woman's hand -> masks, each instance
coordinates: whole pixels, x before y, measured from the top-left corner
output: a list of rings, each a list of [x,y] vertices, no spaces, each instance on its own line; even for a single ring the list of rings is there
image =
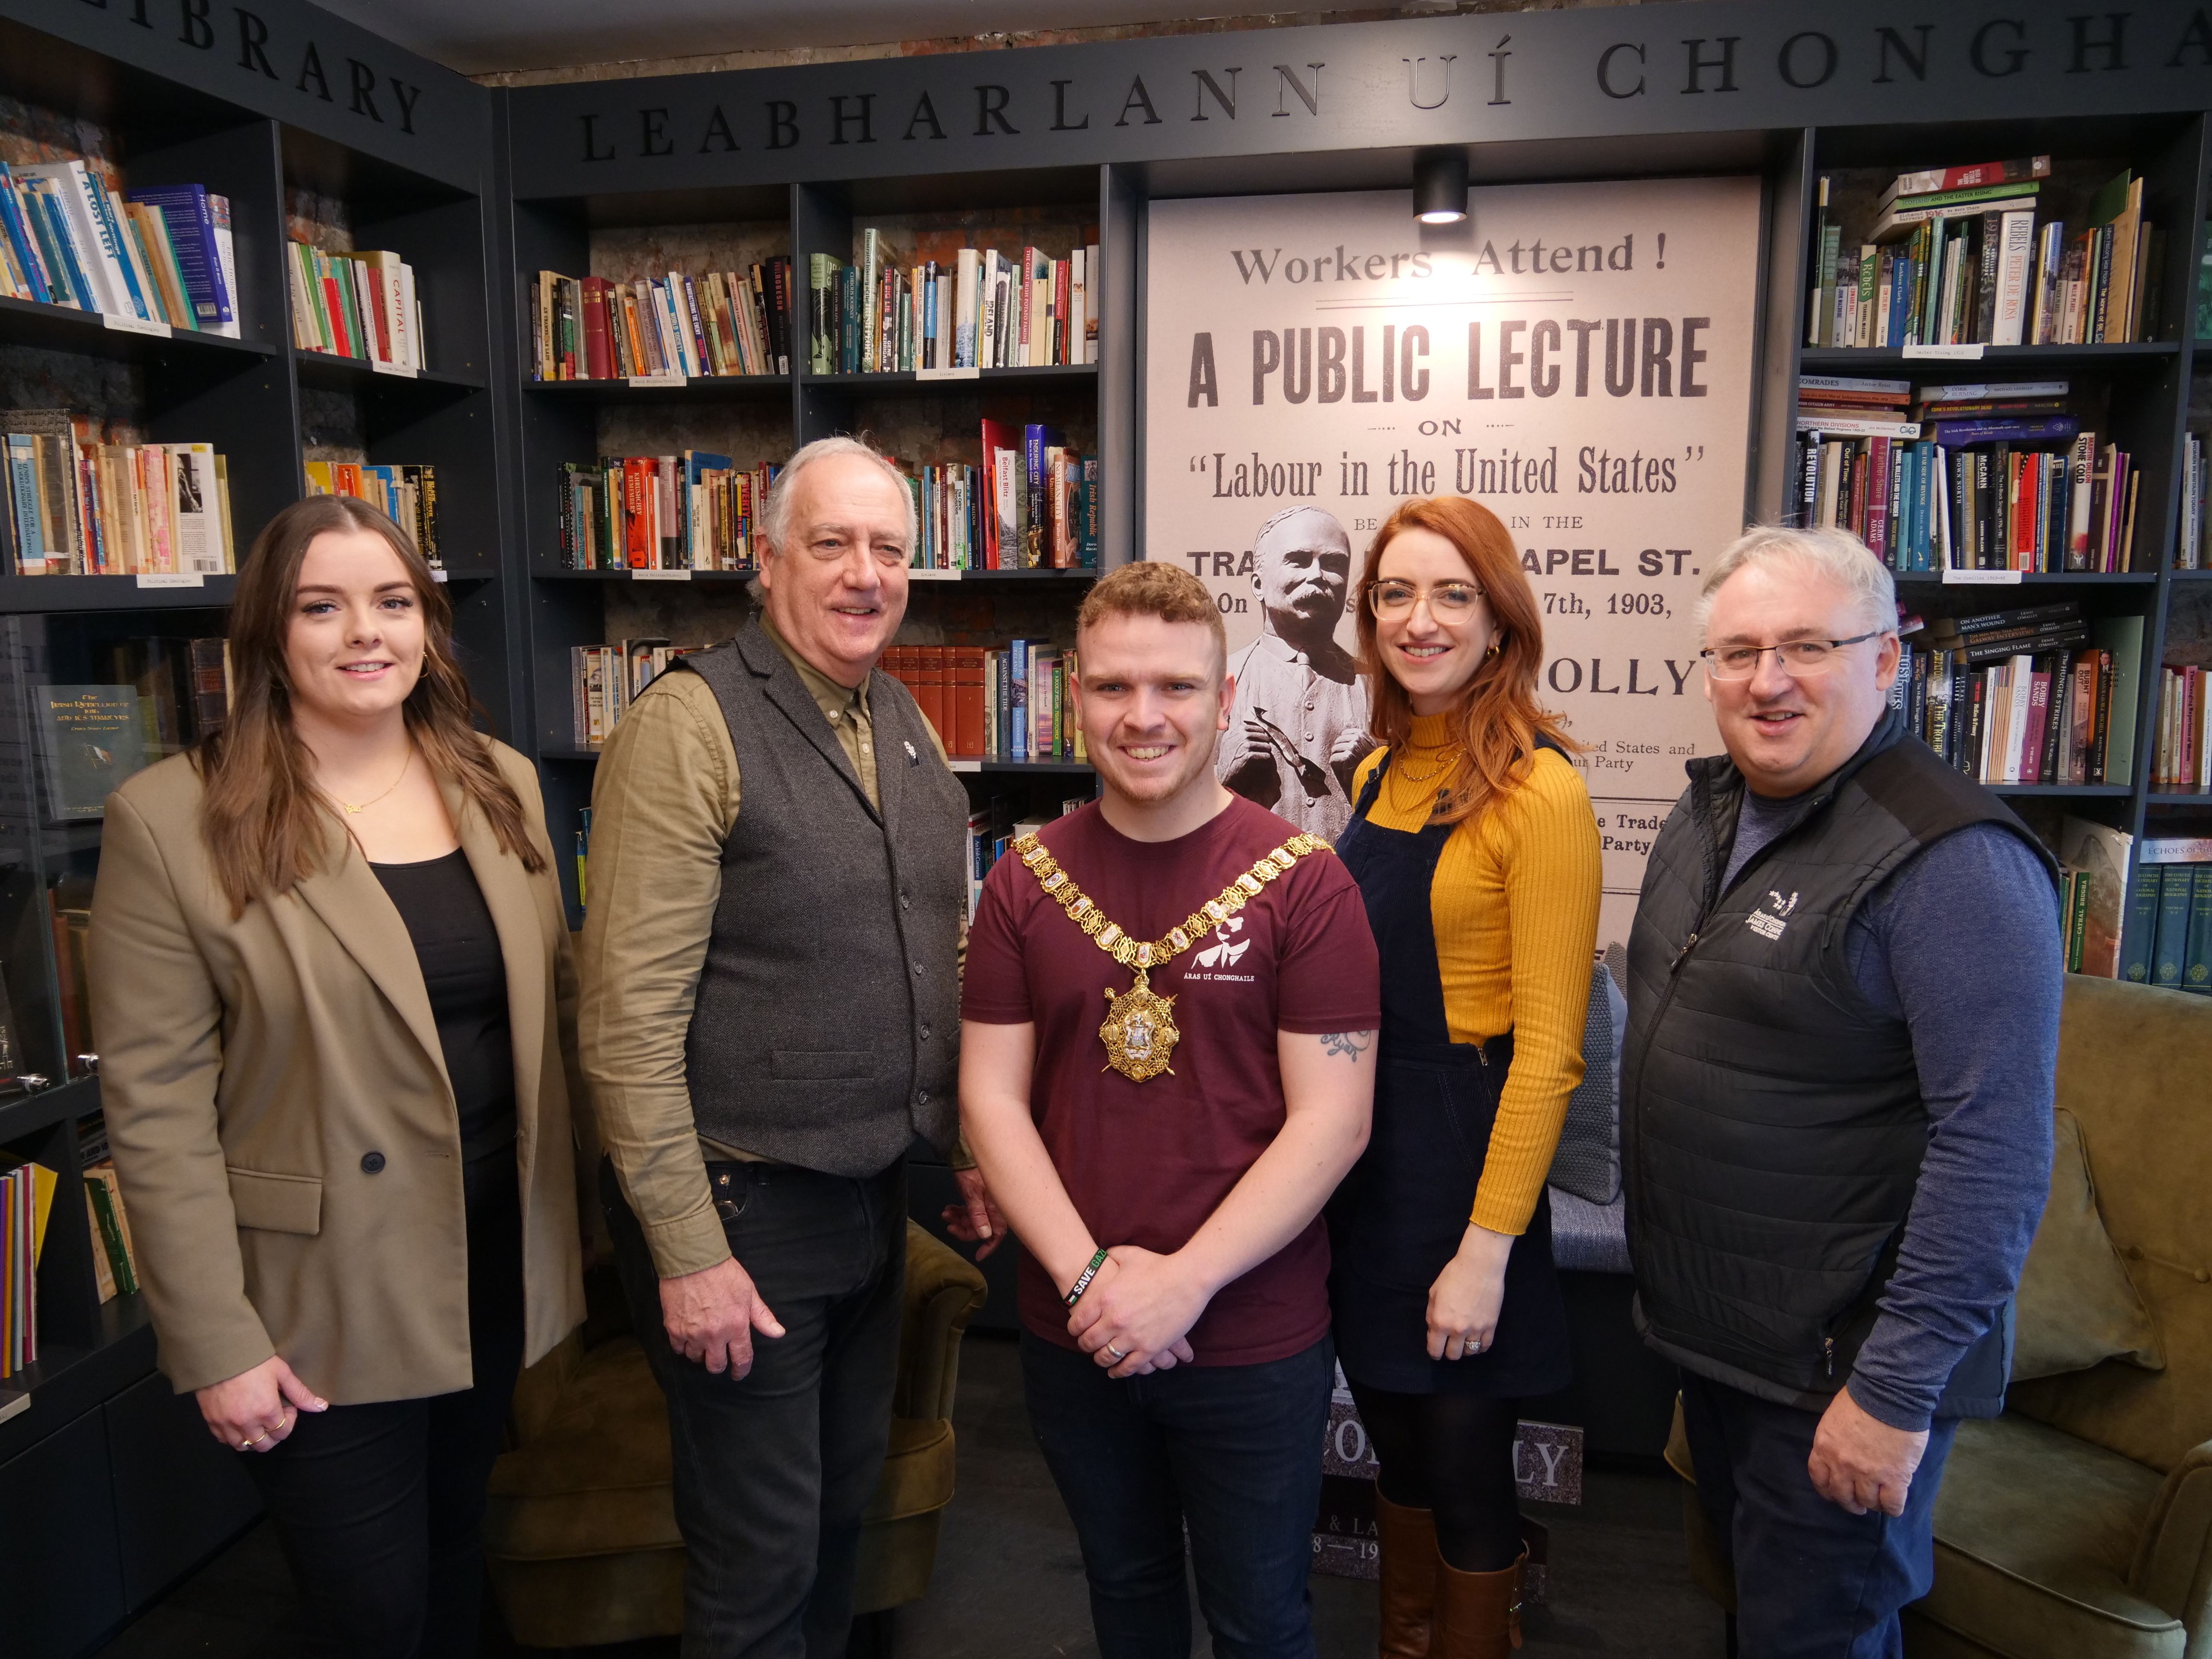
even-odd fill
[[[210,1433],[228,1449],[266,1453],[284,1440],[293,1430],[299,1410],[320,1413],[329,1404],[307,1387],[280,1357],[272,1356],[258,1365],[225,1381],[196,1391],[196,1399]]]
[[[1504,1273],[1515,1237],[1469,1223],[1457,1252],[1432,1285],[1427,1305],[1427,1352],[1431,1358],[1454,1360],[1486,1351],[1492,1343],[1503,1298]]]

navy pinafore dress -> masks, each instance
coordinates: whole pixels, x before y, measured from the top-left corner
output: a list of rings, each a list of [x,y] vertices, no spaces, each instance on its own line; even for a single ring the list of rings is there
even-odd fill
[[[1364,787],[1335,852],[1359,885],[1380,958],[1382,1012],[1372,1129],[1368,1146],[1326,1208],[1333,1258],[1329,1288],[1338,1354],[1346,1376],[1367,1388],[1406,1394],[1465,1393],[1507,1397],[1541,1395],[1565,1387],[1571,1375],[1564,1303],[1552,1255],[1548,1194],[1540,1194],[1528,1227],[1510,1249],[1495,1338],[1485,1352],[1455,1361],[1430,1359],[1425,1348],[1428,1291],[1464,1237],[1513,1050],[1510,1032],[1478,1046],[1450,1040],[1433,927],[1431,886],[1453,824],[1429,824],[1417,833],[1378,827],[1368,817],[1393,757],[1387,752]]]

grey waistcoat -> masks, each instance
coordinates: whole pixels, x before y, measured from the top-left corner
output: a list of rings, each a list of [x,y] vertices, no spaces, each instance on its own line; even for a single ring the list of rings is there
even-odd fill
[[[1621,1070],[1624,1188],[1640,1327],[1649,1344],[1687,1369],[1769,1400],[1820,1410],[1842,1384],[1874,1323],[1913,1198],[1929,1133],[1908,1024],[1869,1003],[1850,968],[1847,928],[1874,891],[1926,847],[1972,823],[1990,823],[2015,834],[2056,874],[2048,854],[2003,803],[1934,755],[1891,714],[1856,755],[1803,804],[1798,817],[1723,886],[1743,781],[1724,757],[1690,762],[1691,785],[1654,843],[1628,949],[1630,1022]],[[2008,1340],[2002,1321],[1955,1368],[1937,1415],[1991,1415],[2002,1409]]]
[[[904,686],[880,672],[872,673],[867,689],[881,809],[871,808],[856,774],[816,701],[775,642],[753,624],[730,644],[681,659],[714,688],[738,757],[741,807],[721,854],[721,888],[686,1044],[689,1090],[701,1133],[776,1161],[855,1178],[875,1175],[902,1158],[917,1133],[946,1152],[957,1135],[957,939],[966,893],[961,858],[969,809],[964,791],[938,755],[920,711]]]

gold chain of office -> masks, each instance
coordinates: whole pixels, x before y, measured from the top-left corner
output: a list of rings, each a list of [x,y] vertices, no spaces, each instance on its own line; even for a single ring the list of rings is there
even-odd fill
[[[1099,1032],[1109,1054],[1108,1066],[1139,1084],[1164,1072],[1172,1074],[1170,1059],[1181,1035],[1172,1018],[1173,997],[1161,998],[1149,990],[1148,969],[1167,963],[1227,921],[1304,856],[1331,848],[1328,842],[1306,833],[1295,836],[1264,856],[1158,941],[1139,941],[1107,919],[1033,833],[1018,838],[1010,848],[1032,872],[1045,894],[1103,951],[1136,975],[1131,989],[1118,994],[1109,987],[1103,993],[1110,1006]]]

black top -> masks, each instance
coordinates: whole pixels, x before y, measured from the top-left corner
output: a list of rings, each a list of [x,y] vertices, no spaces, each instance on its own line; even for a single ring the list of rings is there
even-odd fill
[[[464,1160],[473,1160],[506,1149],[516,1137],[516,1107],[506,978],[500,943],[490,914],[463,849],[417,863],[370,865],[407,927],[419,961],[459,1114]]]

